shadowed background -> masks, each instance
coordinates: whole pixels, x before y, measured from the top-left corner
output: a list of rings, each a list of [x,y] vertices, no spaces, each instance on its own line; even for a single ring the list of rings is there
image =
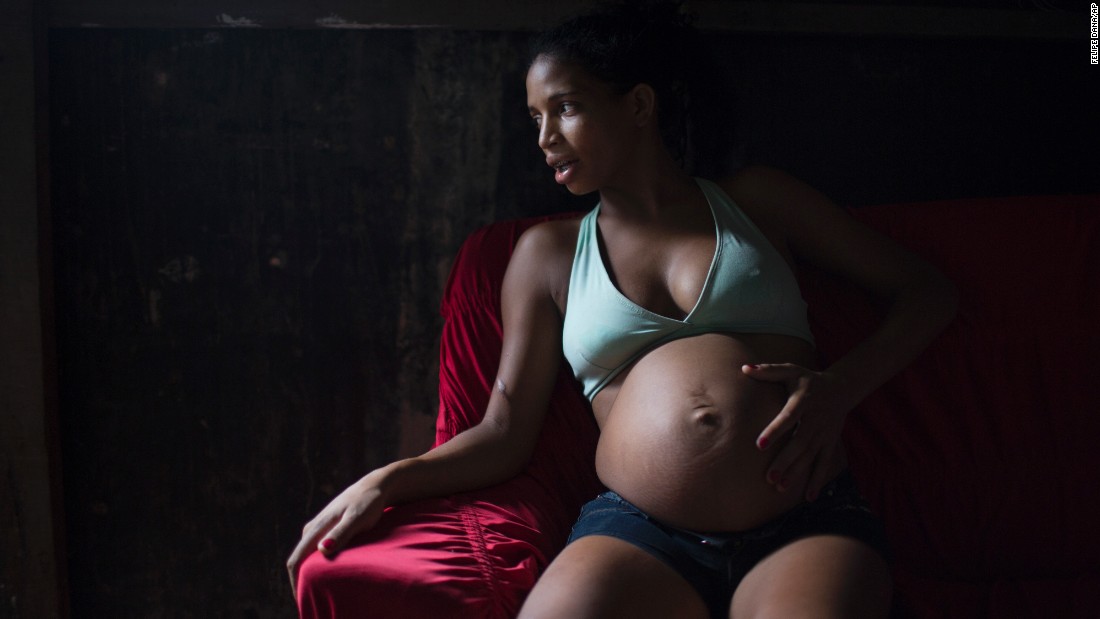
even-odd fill
[[[239,17],[169,28],[120,9],[122,24],[82,28],[75,7],[51,16],[48,43],[48,169],[48,286],[56,371],[56,431],[62,589],[74,617],[293,617],[284,564],[304,522],[346,485],[373,467],[430,446],[435,415],[439,298],[452,257],[467,233],[493,220],[591,207],[593,198],[573,198],[556,186],[537,149],[523,88],[530,23],[461,22],[450,28],[223,28]],[[963,33],[937,37],[935,25],[877,29],[875,13],[827,13],[817,27],[731,27],[740,3],[702,3],[718,23],[705,34],[726,65],[734,93],[727,108],[737,136],[732,164],[763,163],[787,169],[846,206],[967,197],[1097,192],[1095,67],[1088,66],[1087,14],[1080,12],[1081,37],[1033,36],[1025,29],[989,18],[1001,34],[989,37],[980,24]],[[4,563],[0,616],[36,616],[15,592],[34,590],[18,575],[27,522],[19,513],[26,494],[12,481]]]

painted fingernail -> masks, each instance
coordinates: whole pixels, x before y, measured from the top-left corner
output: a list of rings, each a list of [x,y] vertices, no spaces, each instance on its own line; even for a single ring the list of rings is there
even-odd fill
[[[755,370],[760,368],[760,365],[756,364],[747,364],[748,367]]]
[[[334,544],[334,540],[331,538],[325,538],[321,543],[321,547],[326,550],[328,550],[332,548]]]
[[[769,443],[768,439],[762,436],[758,438],[757,444],[758,448],[762,449],[766,449]]]
[[[775,471],[769,471],[767,475],[768,482],[773,484],[779,481],[779,474]]]
[[[788,481],[787,479],[783,479],[779,482],[778,486],[778,490],[781,492],[786,492],[786,491],[788,487]]]

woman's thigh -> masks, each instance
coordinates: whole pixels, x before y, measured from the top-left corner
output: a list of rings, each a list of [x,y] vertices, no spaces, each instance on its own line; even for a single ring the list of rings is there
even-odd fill
[[[519,619],[622,617],[703,619],[707,617],[706,607],[694,588],[668,565],[630,543],[608,536],[590,535],[571,542],[547,568],[528,597],[519,615]]]
[[[730,617],[734,619],[756,619],[768,617],[798,618],[803,617],[885,617],[889,615],[892,584],[889,568],[885,560],[869,546],[852,538],[833,535],[818,535],[797,540],[779,549],[754,566],[737,587],[731,604]]]

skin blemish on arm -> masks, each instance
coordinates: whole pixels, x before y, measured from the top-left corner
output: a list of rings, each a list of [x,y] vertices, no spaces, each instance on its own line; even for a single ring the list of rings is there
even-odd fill
[[[506,398],[509,397],[506,390],[506,386],[502,379],[498,377],[495,383],[495,389],[502,395]]]

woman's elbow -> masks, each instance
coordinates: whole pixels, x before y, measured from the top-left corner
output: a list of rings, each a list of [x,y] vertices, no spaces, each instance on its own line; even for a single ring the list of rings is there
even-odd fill
[[[522,472],[529,463],[535,450],[537,435],[531,436],[505,419],[501,419],[494,415],[487,415],[480,424],[481,430],[492,436],[491,440],[494,445],[493,452],[493,458],[496,474],[504,479],[509,479]]]

